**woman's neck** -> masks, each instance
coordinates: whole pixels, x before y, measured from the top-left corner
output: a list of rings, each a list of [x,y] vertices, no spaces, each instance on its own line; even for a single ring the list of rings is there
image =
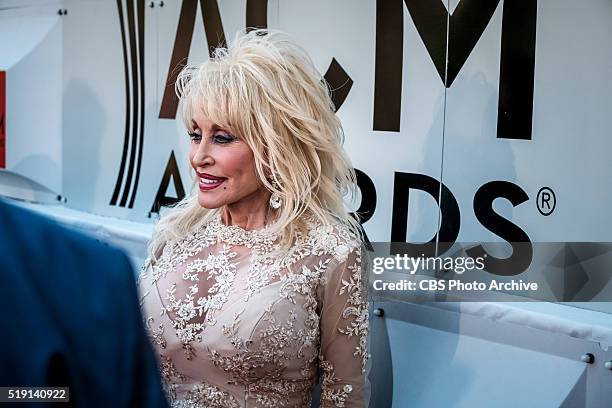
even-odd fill
[[[247,230],[257,230],[262,229],[272,221],[273,215],[267,202],[265,202],[255,206],[252,205],[247,208],[236,204],[227,205],[221,208],[221,215],[223,223],[228,226],[237,226]]]

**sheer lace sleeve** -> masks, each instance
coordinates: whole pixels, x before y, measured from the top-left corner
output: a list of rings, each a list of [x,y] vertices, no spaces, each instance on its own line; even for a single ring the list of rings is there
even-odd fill
[[[368,308],[365,281],[362,277],[361,247],[356,247],[349,251],[346,246],[340,245],[341,250],[337,251],[324,278],[320,289],[321,305],[321,318],[320,322],[321,338],[319,361],[321,392],[321,407],[368,407],[370,393],[370,385],[367,377],[369,369],[368,358]]]

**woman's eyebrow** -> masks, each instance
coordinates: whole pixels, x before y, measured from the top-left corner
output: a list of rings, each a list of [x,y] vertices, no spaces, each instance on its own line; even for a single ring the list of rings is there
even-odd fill
[[[210,130],[214,132],[215,131],[219,130],[223,130],[224,129],[220,126],[216,124],[213,124],[210,126]],[[192,127],[195,129],[201,129],[200,127],[195,120],[192,119]]]

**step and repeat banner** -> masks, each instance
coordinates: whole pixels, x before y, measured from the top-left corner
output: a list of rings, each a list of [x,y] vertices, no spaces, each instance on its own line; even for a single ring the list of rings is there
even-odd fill
[[[14,44],[18,30],[44,14],[55,20],[47,29],[49,37],[61,30],[61,73],[54,80],[63,87],[52,106],[61,106],[61,132],[48,132],[43,105],[34,110],[23,103],[49,93],[39,80],[49,68],[44,62],[20,65],[20,61],[41,52],[43,40],[28,43],[22,58],[0,68],[0,82],[6,86],[6,116],[0,126],[1,143],[6,128],[6,147],[0,146],[8,170],[31,178],[46,174],[44,162],[51,160],[61,173],[61,181],[37,179],[73,209],[140,222],[153,222],[160,208],[188,194],[194,182],[188,162],[189,136],[178,119],[173,83],[182,63],[205,62],[212,47],[230,41],[238,30],[253,26],[285,30],[307,49],[319,70],[332,87],[334,100],[346,134],[345,146],[359,175],[360,198],[352,209],[362,213],[364,226],[370,241],[425,243],[495,242],[520,243],[553,242],[594,242],[603,244],[576,251],[558,267],[581,266],[588,282],[587,263],[612,252],[607,242],[612,241],[612,171],[610,127],[612,112],[612,47],[612,3],[608,0],[448,0],[186,0],[152,1],[136,0],[24,1],[17,11],[9,1],[0,10],[0,18],[13,20],[15,34],[3,29],[2,44]],[[48,159],[39,155],[47,143],[62,150]],[[531,263],[535,257],[533,250],[525,255]],[[17,125],[27,121],[27,132]],[[27,70],[27,83],[19,70]]]

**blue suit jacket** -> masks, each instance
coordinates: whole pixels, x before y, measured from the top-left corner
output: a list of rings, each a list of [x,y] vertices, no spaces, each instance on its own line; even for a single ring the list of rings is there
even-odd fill
[[[79,234],[60,227],[45,218],[0,201],[0,386],[70,386],[70,405],[77,407],[166,407],[167,403],[161,389],[159,375],[154,355],[144,330],[138,303],[134,274],[127,258],[123,253]],[[31,406],[40,407],[46,405],[38,403]]]

